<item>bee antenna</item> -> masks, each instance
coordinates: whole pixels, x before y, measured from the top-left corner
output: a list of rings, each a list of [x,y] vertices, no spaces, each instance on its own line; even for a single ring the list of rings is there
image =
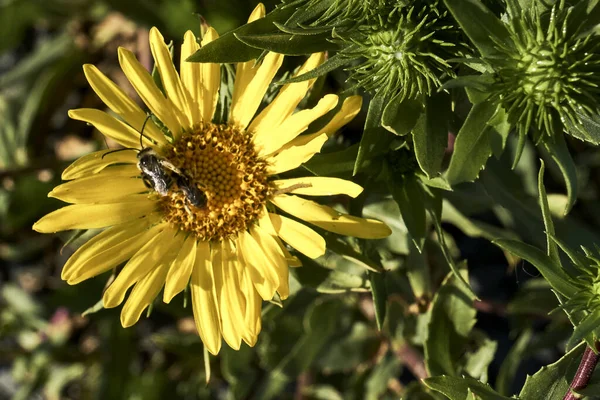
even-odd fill
[[[144,150],[142,139],[142,137],[146,137],[149,140],[151,140],[148,136],[144,135],[143,132],[147,123],[151,117],[151,114],[148,114],[142,126],[140,133],[140,149]]]
[[[107,152],[102,155],[101,158],[102,159],[107,155],[113,153],[122,151],[129,150],[137,151],[137,149],[133,148],[124,148],[122,149],[118,149]]]

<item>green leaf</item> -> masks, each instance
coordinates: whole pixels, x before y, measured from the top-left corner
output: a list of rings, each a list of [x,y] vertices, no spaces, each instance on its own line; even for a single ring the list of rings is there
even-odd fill
[[[269,34],[257,34],[253,35],[243,34],[235,34],[236,38],[247,45],[258,49],[270,51],[287,55],[305,55],[330,50],[334,50],[338,47],[328,41],[329,34],[323,34],[310,36],[302,35],[292,35],[284,33],[273,33]]]
[[[581,121],[581,125],[575,125],[570,121],[566,119],[565,125],[565,129],[568,134],[581,140],[596,145],[600,144],[600,119],[597,115],[589,116],[582,113],[576,113],[576,117]]]
[[[554,225],[550,211],[548,200],[543,181],[545,166],[543,160],[540,160],[541,164],[538,177],[538,182],[539,200],[547,238],[547,253],[554,263],[561,265],[557,244],[550,238],[555,234]]]
[[[362,254],[355,250],[349,245],[343,242],[336,236],[326,235],[325,237],[328,249],[337,253],[347,260],[351,261],[355,264],[370,271],[378,273],[384,272],[384,269],[377,263],[364,254]]]
[[[578,290],[576,286],[571,283],[571,278],[565,273],[560,264],[555,263],[552,259],[539,249],[519,241],[513,240],[497,239],[492,242],[505,250],[521,258],[526,260],[539,270],[543,277],[549,282],[553,289],[567,298],[571,298]]]
[[[512,41],[509,31],[497,17],[479,0],[444,0],[444,2],[462,29],[484,57],[501,57],[505,56],[497,49],[497,44],[510,45]]]
[[[283,24],[274,21],[274,25],[281,31],[285,33],[296,35],[315,35],[322,34],[327,32],[331,32],[332,28],[328,26],[310,26],[294,27]]]
[[[351,178],[359,151],[359,145],[355,144],[343,150],[329,153],[319,153],[315,155],[303,165],[304,168],[318,176],[330,176],[347,178]],[[365,168],[371,164],[366,162]]]
[[[422,113],[412,132],[413,141],[416,158],[422,171],[426,173],[428,177],[432,178],[439,174],[446,149],[448,145],[448,123],[451,117],[451,100],[449,95],[443,92],[440,92],[426,99],[424,113]]]
[[[488,368],[494,358],[497,348],[497,342],[489,339],[483,333],[475,335],[471,335],[477,337],[475,343],[477,347],[475,351],[466,352],[464,372],[470,376],[480,380],[481,381],[487,383],[488,377]]]
[[[474,394],[483,400],[515,400],[511,398],[503,396],[493,390],[490,386],[469,377],[463,377],[463,378],[447,376],[438,376],[424,379],[423,383],[429,388],[443,394],[451,400],[465,400],[470,392]]]
[[[556,362],[542,368],[532,376],[528,376],[518,398],[522,400],[535,400],[539,399],[552,400],[562,400],[569,388],[570,382],[577,370],[582,355],[585,348],[585,344],[581,344],[569,352]]]
[[[425,296],[430,299],[431,289],[431,279],[429,267],[426,256],[426,252],[419,251],[411,239],[408,245],[410,250],[410,251],[406,260],[406,273],[414,296],[418,299]]]
[[[379,156],[387,151],[394,137],[384,128],[380,124],[384,109],[387,104],[387,99],[385,95],[377,94],[370,102],[368,111],[358,153],[355,164],[353,174],[355,175],[365,169],[367,162]]]
[[[218,63],[226,63],[245,62],[258,58],[262,52],[261,50],[248,45],[240,41],[236,36],[263,34],[278,32],[274,22],[285,22],[293,13],[295,8],[289,7],[290,8],[279,7],[269,13],[263,18],[242,26],[227,33],[215,40],[203,46],[195,53],[186,59],[187,62]]]
[[[485,165],[492,152],[490,134],[491,127],[487,124],[494,115],[498,107],[496,103],[486,101],[474,105],[456,137],[454,145],[454,150],[447,173],[447,180],[451,185],[475,180]]]
[[[363,208],[363,216],[380,220],[390,227],[392,231],[391,235],[379,241],[385,248],[397,254],[406,255],[410,253],[407,244],[409,240],[406,227],[402,219],[398,205],[392,198],[386,198],[379,201],[368,204]]]
[[[453,204],[446,200],[443,205],[442,221],[453,224],[461,230],[467,236],[475,238],[480,237],[489,240],[500,238],[512,239],[516,239],[519,237],[514,232],[500,228],[494,225],[474,219],[469,218],[458,210]]]
[[[316,78],[324,75],[338,68],[351,62],[351,59],[345,58],[338,54],[337,54],[327,59],[324,63],[311,70],[298,76],[278,82],[277,84],[280,85],[299,82],[307,80]]]
[[[417,180],[415,175],[410,174],[394,176],[388,171],[387,176],[388,186],[391,193],[398,206],[407,229],[415,245],[419,251],[422,251],[427,231],[425,200],[423,190]]]
[[[510,395],[511,386],[517,373],[518,368],[523,360],[533,334],[532,329],[526,329],[519,337],[513,345],[508,353],[501,366],[496,381],[496,390],[503,395]]]
[[[430,376],[441,375],[459,376],[462,372],[462,366],[459,362],[467,344],[469,335],[476,321],[476,311],[473,305],[474,296],[466,290],[462,284],[453,273],[449,273],[434,298],[431,307],[431,319],[428,325],[428,336],[424,346],[426,367]],[[466,268],[459,268],[463,279],[467,278]]]
[[[369,324],[361,322],[354,322],[349,333],[337,338],[328,346],[323,351],[316,361],[318,367],[331,373],[352,371],[363,363],[368,362],[376,353],[380,343],[378,336],[378,332],[372,328]]]
[[[386,398],[382,396],[388,389],[389,380],[399,375],[401,366],[400,361],[393,353],[388,352],[376,366],[374,367],[365,383],[365,400],[376,400]]]
[[[386,277],[386,273],[385,271],[378,273],[370,272],[369,270],[368,275],[371,286],[371,291],[374,305],[375,309],[375,314],[377,326],[379,330],[381,330],[385,320],[386,315],[387,299]]]
[[[382,117],[382,126],[394,134],[401,136],[408,134],[415,126],[423,109],[423,104],[418,100],[403,98],[402,94],[397,94],[385,107]]]
[[[575,328],[573,334],[567,343],[566,347],[568,351],[569,350],[583,339],[585,339],[587,343],[595,346],[594,340],[597,334],[588,338],[588,335],[593,334],[600,326],[600,310],[596,310],[581,320]]]
[[[577,167],[568,149],[565,141],[563,135],[555,135],[553,141],[549,140],[544,141],[542,144],[543,149],[547,151],[549,155],[559,168],[564,178],[567,189],[568,203],[564,211],[564,215],[568,214],[575,202],[578,196],[579,189],[577,173]]]

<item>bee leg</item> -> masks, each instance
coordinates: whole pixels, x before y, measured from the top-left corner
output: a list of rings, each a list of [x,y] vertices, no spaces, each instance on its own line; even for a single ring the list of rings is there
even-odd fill
[[[169,161],[164,159],[159,159],[159,163],[164,167],[170,170],[176,174],[181,175],[183,174],[181,170],[174,165]]]

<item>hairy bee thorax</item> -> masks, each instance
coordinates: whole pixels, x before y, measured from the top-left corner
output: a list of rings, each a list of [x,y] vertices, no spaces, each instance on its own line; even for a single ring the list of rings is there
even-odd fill
[[[267,179],[267,162],[259,158],[252,141],[252,135],[231,126],[205,123],[192,132],[183,135],[171,146],[161,149],[165,159],[181,172],[181,178],[176,180],[172,188],[166,196],[161,197],[161,203],[166,219],[180,229],[194,234],[202,240],[219,240],[232,236],[245,229],[258,218],[272,190]]]

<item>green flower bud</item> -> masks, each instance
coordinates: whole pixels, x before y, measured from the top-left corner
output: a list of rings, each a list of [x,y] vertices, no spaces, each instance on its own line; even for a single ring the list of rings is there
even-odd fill
[[[509,44],[497,44],[498,49],[507,56],[505,58],[488,60],[495,73],[496,82],[492,88],[508,114],[509,120],[517,129],[520,135],[525,135],[532,129],[535,140],[540,140],[544,134],[552,136],[565,130],[576,137],[582,137],[581,115],[590,116],[598,113],[599,106],[598,97],[600,90],[600,42],[597,37],[580,31],[582,24],[578,21],[572,21],[574,7],[567,7],[564,1],[558,1],[548,14],[540,12],[537,7],[532,7],[530,12],[512,18],[507,25],[514,41]]]
[[[358,64],[347,68],[350,73],[350,80],[356,84],[353,88],[360,87],[371,93],[384,93],[390,96],[399,95],[401,99],[417,97],[421,95],[429,95],[440,87],[444,78],[454,76],[454,72],[447,60],[461,56],[465,54],[461,33],[445,8],[439,0],[393,2],[390,12],[383,17],[379,14],[378,18],[366,18],[369,24],[362,24],[357,30],[347,31],[334,31],[334,35],[341,46],[340,56],[349,60],[359,60]]]

